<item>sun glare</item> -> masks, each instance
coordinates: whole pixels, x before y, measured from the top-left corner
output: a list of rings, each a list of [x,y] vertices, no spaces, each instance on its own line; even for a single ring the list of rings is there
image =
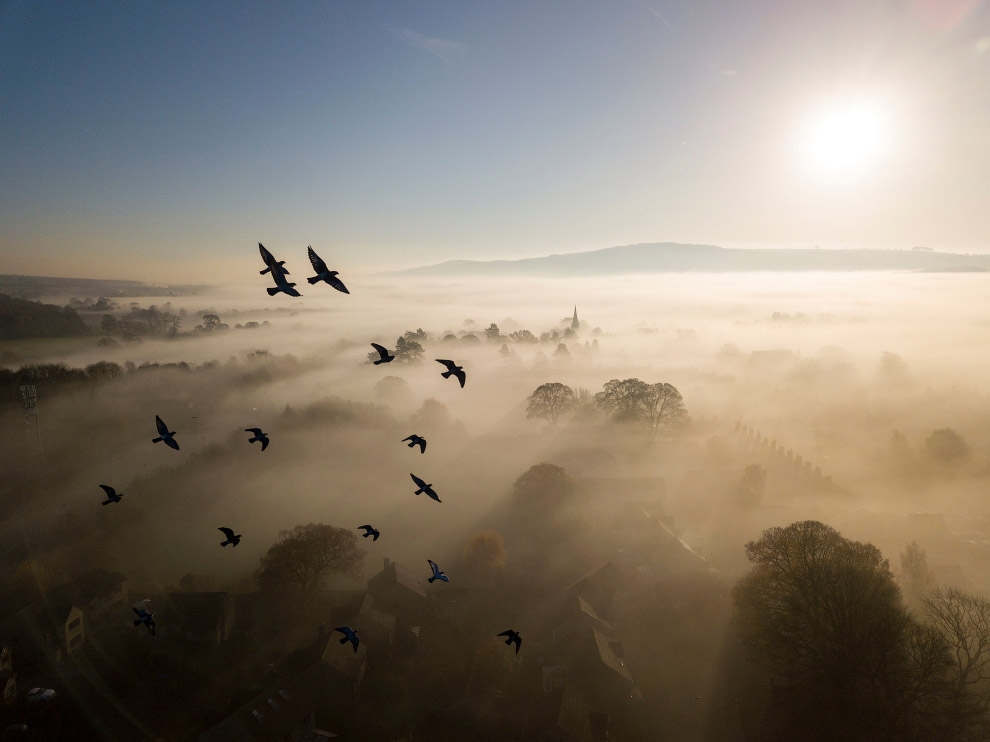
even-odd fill
[[[843,177],[861,173],[874,163],[886,144],[886,121],[880,108],[868,105],[852,105],[826,111],[818,115],[808,127],[805,139],[805,153],[808,164],[816,174],[834,177]]]

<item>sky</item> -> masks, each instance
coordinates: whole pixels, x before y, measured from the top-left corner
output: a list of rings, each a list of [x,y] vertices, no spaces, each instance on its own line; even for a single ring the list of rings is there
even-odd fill
[[[152,282],[203,283],[240,280],[259,240],[292,265],[310,243],[341,275],[461,259],[519,258],[641,242],[677,241],[740,247],[927,247],[962,252],[990,252],[990,0],[669,0],[454,2],[7,2],[0,3],[0,273],[139,279]]]

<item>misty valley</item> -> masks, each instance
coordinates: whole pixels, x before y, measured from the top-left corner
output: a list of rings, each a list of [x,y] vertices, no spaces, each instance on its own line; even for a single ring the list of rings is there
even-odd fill
[[[990,735],[990,511],[985,504],[990,467],[982,330],[990,321],[980,274],[812,272],[546,278],[344,276],[350,295],[300,284],[303,297],[266,296],[254,285],[153,292],[101,285],[107,296],[70,296],[3,284],[0,354],[0,495],[0,634],[4,725],[26,724],[39,739],[186,740],[643,740],[971,740]]]

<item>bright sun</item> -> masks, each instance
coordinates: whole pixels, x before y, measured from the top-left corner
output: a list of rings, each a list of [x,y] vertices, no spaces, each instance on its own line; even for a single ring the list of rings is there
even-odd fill
[[[874,163],[883,150],[886,143],[886,123],[884,115],[878,107],[865,104],[857,104],[828,110],[819,114],[808,127],[804,141],[807,162],[816,174],[832,177],[845,177],[861,173]]]

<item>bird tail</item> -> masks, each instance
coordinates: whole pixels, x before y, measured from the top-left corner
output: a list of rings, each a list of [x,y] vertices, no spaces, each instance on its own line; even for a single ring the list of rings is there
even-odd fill
[[[270,267],[267,267],[267,268],[261,271],[259,271],[259,274],[263,275],[266,273],[272,272]]]
[[[511,645],[513,641],[514,640],[510,637],[505,640],[505,644],[507,645]]]
[[[274,296],[277,293],[282,290],[280,287],[268,287],[266,290],[270,296]]]
[[[155,442],[159,442],[163,440],[164,440],[164,438],[160,436],[153,439],[152,440],[153,444]]]
[[[348,637],[345,636],[344,638],[340,639],[340,644],[342,644],[342,645],[348,642],[349,641]]]
[[[136,626],[140,625],[143,622],[139,619],[135,619],[133,623]]]
[[[315,277],[310,277],[306,280],[311,284],[314,284],[320,281],[322,279],[318,276],[313,276]]]
[[[450,371],[446,371],[441,374],[444,378],[449,378],[452,374],[454,372]]]
[[[420,488],[413,494],[418,495],[424,492],[425,490],[421,488]]]
[[[430,577],[429,579],[428,577],[428,582],[432,584],[437,578],[435,577]]]
[[[221,543],[221,546],[224,547],[230,543],[230,541],[225,541]]]

